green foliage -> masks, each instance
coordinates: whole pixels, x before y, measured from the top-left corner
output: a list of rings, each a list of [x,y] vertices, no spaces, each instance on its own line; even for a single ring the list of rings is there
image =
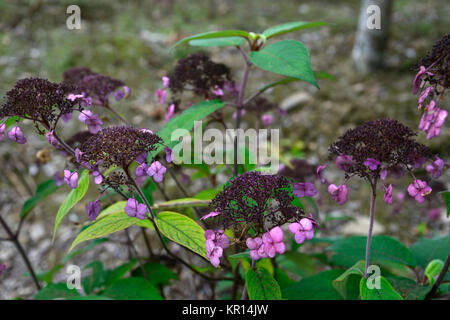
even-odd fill
[[[63,219],[69,212],[85,195],[88,189],[89,185],[89,170],[83,170],[78,179],[78,184],[77,188],[71,190],[61,205],[56,216],[53,237],[53,242],[55,239],[57,230],[59,226]]]
[[[79,297],[81,296],[76,289],[70,289],[68,288],[66,283],[50,283],[45,287],[38,292],[34,297],[35,300],[49,300],[66,298],[70,298]]]
[[[446,202],[447,216],[448,218],[450,215],[450,190],[445,191],[439,192],[441,194],[445,201]]]
[[[360,279],[364,276],[365,268],[365,262],[362,260],[357,262],[357,263],[347,270],[332,282],[333,287],[339,292],[344,299],[357,299],[359,292],[359,287]]]
[[[105,236],[127,228],[133,225],[137,224],[137,225],[149,228],[154,228],[149,220],[140,220],[133,217],[129,217],[124,211],[110,213],[99,219],[99,218],[79,233],[73,242],[69,250],[69,252],[79,244],[85,241],[100,238]]]
[[[245,31],[239,30],[226,30],[222,31],[215,31],[203,33],[187,37],[179,41],[173,46],[172,45],[171,50],[180,45],[184,43],[189,42],[194,40],[207,39],[218,39],[231,37],[234,38],[238,37],[247,38],[249,37],[249,33]]]
[[[265,47],[259,51],[250,52],[250,61],[258,67],[264,70],[289,77],[297,78],[303,80],[312,84],[318,88],[318,86],[311,68],[309,53],[307,49],[301,42],[293,40],[284,40],[272,44]]]
[[[189,45],[193,46],[206,47],[214,47],[235,46],[241,46],[244,41],[244,38],[238,37],[226,37],[224,38],[202,39],[193,40],[189,41]]]
[[[56,183],[54,179],[50,179],[38,185],[35,193],[32,197],[25,201],[20,214],[20,218],[22,218],[26,217],[31,210],[38,204],[44,200],[48,196],[54,192],[59,188],[56,184]]]
[[[262,34],[263,35],[268,39],[272,37],[279,36],[283,34],[303,29],[318,27],[328,25],[327,23],[323,22],[303,22],[297,21],[299,22],[290,22],[279,25],[266,29]]]
[[[443,267],[444,267],[444,263],[443,261],[438,259],[434,259],[429,263],[425,269],[425,275],[428,279],[429,283],[432,285],[434,284],[435,280],[440,273]]]
[[[287,251],[282,255],[276,256],[277,265],[282,269],[298,276],[303,277],[307,277],[313,275],[315,271],[315,263],[314,258],[303,253],[292,251]]]
[[[150,262],[143,265],[143,266],[149,279],[149,282],[155,286],[160,285],[169,285],[171,280],[178,280],[178,275],[165,266],[159,263],[155,262]],[[136,268],[132,273],[132,277],[145,277],[141,269],[142,268]]]
[[[402,299],[411,300],[423,300],[428,292],[429,292],[432,286],[425,286],[417,284],[414,280],[407,278],[390,276],[386,278],[391,284],[394,289],[404,298]]]
[[[392,287],[385,277],[380,276],[380,289],[374,288],[369,288],[367,285],[367,278],[362,278],[360,284],[360,292],[361,300],[403,300],[402,296]]]
[[[448,255],[450,246],[450,236],[442,236],[444,237],[426,238],[420,238],[417,242],[410,246],[410,249],[415,258],[417,262],[417,265],[424,269],[431,261],[435,259],[439,259],[444,261]]]
[[[210,114],[224,107],[224,103],[220,100],[211,100],[197,103],[185,110],[181,114],[170,119],[160,131],[158,132],[158,136],[162,138],[165,145],[166,145],[170,148],[172,148],[180,142],[177,141],[172,141],[171,138],[173,132],[177,129],[184,129],[189,131],[193,128],[195,120],[196,122],[204,118]],[[151,153],[154,158],[160,152],[164,149],[164,146],[159,146],[158,149]]]
[[[171,240],[189,249],[203,257],[206,258],[205,240],[203,228],[193,220],[184,215],[175,212],[167,211],[163,211],[156,217],[155,221],[161,233]]]
[[[382,235],[372,237],[371,250],[371,262],[376,262],[381,263],[385,262],[389,263],[392,262],[407,265],[413,267],[417,264],[410,250],[396,239]],[[355,236],[335,241],[327,250],[335,252],[331,258],[331,263],[337,265],[349,268],[358,261],[365,259],[365,254],[367,237],[363,236]]]
[[[131,277],[129,278],[122,279],[116,282],[111,286],[106,289],[102,294],[102,296],[114,299],[121,300],[163,300],[157,289],[150,283],[143,278]]]
[[[277,282],[266,268],[262,267],[254,269],[256,270],[250,269],[248,270],[245,277],[249,299],[254,300],[281,300],[281,290],[279,285]]]
[[[284,299],[299,300],[314,300],[318,299],[323,300],[342,300],[342,298],[338,291],[332,286],[332,281],[341,275],[344,271],[340,269],[333,269],[331,270],[325,271],[303,279],[287,287],[282,290],[282,295]]]

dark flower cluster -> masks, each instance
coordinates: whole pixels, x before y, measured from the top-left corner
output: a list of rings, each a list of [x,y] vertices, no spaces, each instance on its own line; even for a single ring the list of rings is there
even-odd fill
[[[73,90],[73,86],[62,83],[54,83],[45,79],[37,78],[27,78],[17,81],[13,89],[6,93],[6,102],[0,107],[0,119],[10,116],[17,116],[21,118],[29,119],[42,124],[52,129],[61,116],[69,114],[75,110],[80,110],[80,107],[75,107],[78,103],[78,99],[71,100],[66,98]]]
[[[87,97],[91,97],[94,103],[104,106],[108,106],[109,96],[119,88],[125,86],[124,82],[120,80],[112,78],[108,76],[100,74],[88,74],[79,80],[76,86],[79,93],[84,93]]]
[[[303,218],[305,214],[302,210],[292,204],[294,200],[292,184],[288,178],[278,175],[264,175],[258,172],[247,172],[232,179],[216,197],[212,200],[211,205],[215,209],[216,215],[220,215],[220,224],[223,229],[233,228],[238,242],[250,235],[254,237],[263,233],[274,227],[283,225],[285,223]]]
[[[418,62],[415,66],[415,70],[419,71],[420,67],[423,66],[426,68],[429,73],[425,74],[423,80],[429,82],[430,85],[439,85],[445,88],[448,88],[450,84],[450,70],[449,66],[450,60],[450,34],[445,35],[439,40],[434,44],[430,52]]]
[[[100,163],[104,167],[109,167],[114,165],[127,171],[130,164],[139,156],[144,153],[148,153],[157,149],[158,145],[162,143],[162,139],[148,130],[144,129],[138,129],[126,126],[116,126],[103,129],[98,133],[89,138],[80,147],[81,155],[80,163],[84,161],[91,163]]]
[[[339,157],[340,168],[344,170],[348,176],[354,174],[367,179],[372,182],[376,180],[380,175],[382,164],[385,169],[396,168],[399,166],[409,169],[409,166],[415,167],[419,161],[423,163],[433,158],[433,155],[428,147],[416,142],[413,138],[416,134],[409,128],[397,121],[392,119],[381,119],[379,120],[369,121],[353,129],[349,130],[334,143],[329,147],[330,158]]]
[[[88,75],[96,74],[90,69],[86,67],[75,67],[68,70],[63,73],[63,82],[66,83],[76,86],[82,78]]]
[[[197,54],[192,54],[185,58],[179,60],[174,70],[169,76],[170,82],[168,86],[172,93],[182,93],[185,89],[189,90],[193,90],[195,94],[208,98],[214,97],[216,96],[213,91],[223,87],[226,81],[230,79],[230,69],[225,65],[220,63],[216,63],[210,60],[208,56],[202,53],[195,53]]]

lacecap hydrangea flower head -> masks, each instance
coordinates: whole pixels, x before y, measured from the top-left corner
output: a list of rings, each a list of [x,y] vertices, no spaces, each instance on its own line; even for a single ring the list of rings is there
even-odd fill
[[[286,223],[291,223],[289,229],[295,236],[296,241],[300,243],[314,236],[314,229],[319,226],[312,217],[307,215],[303,210],[293,204],[295,199],[293,182],[286,177],[278,175],[265,175],[258,172],[247,172],[230,180],[211,202],[212,212],[203,218],[207,219],[212,218],[217,219],[218,230],[208,230],[205,234],[206,241],[217,239],[220,234],[220,239],[228,238],[224,230],[231,229],[235,236],[235,243],[250,250],[250,255],[253,260],[268,257],[273,257],[277,254],[285,253],[285,245],[283,241],[283,231],[280,227]],[[207,247],[207,253],[213,265],[218,266],[217,261],[223,251],[229,244],[229,239],[225,241],[218,241],[213,247],[210,243]],[[299,235],[296,233],[302,233],[303,237]]]

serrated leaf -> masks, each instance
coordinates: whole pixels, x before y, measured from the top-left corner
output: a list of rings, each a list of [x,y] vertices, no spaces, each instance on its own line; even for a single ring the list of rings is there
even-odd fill
[[[287,33],[303,29],[318,27],[328,25],[326,22],[303,22],[299,21],[297,22],[290,22],[275,26],[271,27],[267,29],[262,33],[267,39]]]
[[[380,288],[369,288],[367,285],[367,279],[363,277],[360,283],[360,292],[361,300],[403,300],[402,296],[395,290],[385,277],[380,276]]]
[[[362,260],[357,262],[357,263],[347,270],[332,282],[333,287],[339,292],[344,299],[356,299],[358,295],[359,291],[359,283],[362,276],[364,276],[365,269],[365,261]],[[351,285],[357,285],[353,290],[349,290],[349,285],[348,287],[349,281]],[[353,281],[349,278],[357,278],[357,282]]]
[[[255,268],[257,270],[249,269],[246,274],[246,282],[248,295],[250,300],[281,300],[281,290],[279,285],[266,268]]]
[[[172,50],[176,47],[184,43],[189,42],[193,40],[206,39],[213,39],[231,37],[237,37],[248,38],[249,34],[248,32],[240,30],[225,30],[223,31],[214,31],[198,34],[184,38],[171,47],[170,50]]]
[[[60,187],[56,185],[56,183],[54,179],[50,179],[40,184],[39,184],[34,195],[30,198],[24,202],[21,213],[20,214],[20,218],[24,218],[36,205],[44,200],[48,196],[54,192]]]
[[[145,227],[151,227],[151,222],[148,220],[140,220],[134,217],[130,217],[124,212],[117,212],[107,215],[99,220],[97,217],[97,220],[79,233],[70,247],[69,252],[79,244],[85,241],[100,238],[105,236],[127,228],[131,226],[136,224]]]
[[[163,300],[157,289],[149,282],[142,278],[138,278],[130,277],[131,278],[122,279],[116,282],[110,287],[105,290],[102,294],[102,296],[114,299],[121,300]]]
[[[410,250],[396,239],[382,235],[372,237],[370,261],[382,263],[383,261],[394,262],[407,265],[413,267],[417,264]],[[334,252],[331,261],[333,264],[342,266],[348,268],[360,260],[364,260],[365,258],[366,245],[367,237],[363,236],[354,236],[336,241],[326,249]]]
[[[69,212],[85,195],[88,189],[89,185],[89,170],[83,170],[78,180],[78,184],[77,188],[71,190],[61,205],[56,216],[53,237],[53,242],[55,239],[57,230],[60,224],[64,218]]]
[[[167,211],[163,211],[154,219],[161,233],[171,240],[181,245],[206,258],[206,251],[205,244],[204,229],[193,220],[184,215],[175,212]]]
[[[244,38],[238,37],[226,37],[224,38],[202,39],[193,40],[189,41],[189,45],[193,46],[208,47],[213,47],[234,46],[240,46],[244,42]]]
[[[310,65],[310,58],[308,50],[301,42],[293,40],[283,40],[264,47],[261,51],[254,51],[250,53],[250,61],[258,67],[264,70],[289,77],[297,78],[310,83],[319,88]]]

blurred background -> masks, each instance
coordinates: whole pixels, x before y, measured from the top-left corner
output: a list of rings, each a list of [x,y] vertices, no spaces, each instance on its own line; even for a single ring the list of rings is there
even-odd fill
[[[359,0],[323,1],[278,1],[262,0],[228,1],[135,0],[115,2],[104,0],[16,1],[0,0],[0,96],[13,87],[18,79],[33,76],[60,82],[64,71],[76,65],[123,80],[132,90],[131,98],[114,104],[114,108],[137,126],[158,130],[164,123],[165,107],[158,104],[154,97],[155,90],[161,86],[161,77],[171,71],[178,59],[199,50],[185,45],[173,53],[168,50],[177,40],[192,34],[223,29],[238,29],[260,32],[271,26],[291,21],[327,21],[329,26],[295,32],[283,37],[302,41],[310,51],[312,70],[329,72],[335,79],[319,80],[320,90],[301,82],[273,89],[266,97],[289,111],[289,116],[278,120],[275,125],[282,128],[282,148],[292,157],[302,157],[315,165],[326,162],[328,146],[346,130],[367,120],[391,116],[416,130],[421,116],[417,109],[417,96],[412,95],[413,65],[432,48],[433,43],[450,31],[450,2],[441,0],[393,0],[390,29],[382,67],[366,73],[357,72],[352,57],[361,4]],[[64,159],[55,155],[49,163],[43,164],[35,154],[47,145],[44,140],[26,133],[30,143],[25,145],[0,143],[0,213],[13,226],[17,225],[23,202],[33,194],[37,184],[51,177],[54,171],[64,169]],[[83,205],[76,206],[61,226],[59,239],[52,246],[51,239],[55,213],[67,192],[60,192],[34,210],[26,222],[20,237],[36,270],[48,269],[66,253],[81,223],[86,221]],[[450,220],[445,217],[445,204],[436,191],[449,189],[450,175],[448,171],[433,188],[434,192],[430,200],[420,206],[408,200],[398,213],[380,201],[377,210],[375,232],[392,235],[409,244],[421,235],[444,234]],[[342,208],[329,200],[324,189],[319,190],[323,195],[320,204],[319,221],[326,221],[323,233],[327,235],[366,234],[368,224],[368,186],[355,180],[350,186],[350,201]],[[0,242],[0,261],[10,267],[0,283],[0,299],[30,298],[34,291],[31,280],[23,275],[26,270],[12,243]],[[73,261],[82,266],[95,257],[110,269],[127,259],[127,247],[111,242],[100,246]],[[240,80],[243,64],[239,52],[234,48],[206,49],[215,62],[224,62],[232,68],[234,79]],[[427,142],[422,132],[417,140],[428,145],[445,160],[450,160],[450,127],[448,119],[439,137]],[[68,30],[66,26],[66,8],[73,3],[81,8],[81,30]],[[271,74],[256,70],[251,74],[249,92],[277,78]],[[173,298],[189,298],[184,291],[171,293]],[[339,172],[330,172],[330,180],[337,181],[342,178]],[[202,190],[202,182],[192,184],[192,193]],[[406,179],[404,184],[398,183],[397,190],[406,190]],[[75,126],[68,131],[77,132],[81,127]]]

